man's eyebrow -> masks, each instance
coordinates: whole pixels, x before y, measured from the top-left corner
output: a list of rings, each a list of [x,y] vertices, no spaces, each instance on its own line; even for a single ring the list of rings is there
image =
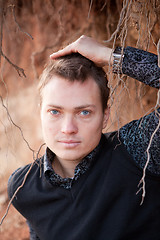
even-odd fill
[[[48,104],[47,107],[55,108],[60,109],[64,109],[64,108],[58,105],[50,104]]]
[[[88,104],[84,105],[81,105],[74,108],[75,109],[77,110],[91,107],[94,108],[95,108],[97,107],[93,104]],[[47,106],[52,108],[63,109],[64,109],[64,107],[57,105],[52,104],[48,104]]]
[[[77,109],[82,109],[92,107],[92,108],[96,108],[97,107],[93,104],[88,104],[84,105],[81,105],[74,108]]]

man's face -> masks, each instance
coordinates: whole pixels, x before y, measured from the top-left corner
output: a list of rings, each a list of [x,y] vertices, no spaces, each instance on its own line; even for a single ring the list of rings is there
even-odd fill
[[[77,81],[71,82],[62,78],[57,76],[53,76],[53,77],[44,88],[42,92],[42,99],[41,116],[42,128],[44,139],[47,145],[56,155],[59,160],[74,161],[78,161],[78,162],[93,150],[97,146],[99,142],[101,137],[102,129],[106,127],[108,117],[108,113],[107,109],[103,114],[100,93],[100,91],[96,83],[90,77],[83,83]]]

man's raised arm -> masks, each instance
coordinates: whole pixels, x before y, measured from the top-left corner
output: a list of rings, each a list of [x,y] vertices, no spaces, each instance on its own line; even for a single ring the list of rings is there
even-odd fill
[[[123,52],[124,56],[122,58],[122,64],[121,69],[123,74],[125,74],[142,82],[153,87],[159,88],[160,84],[160,69],[158,66],[158,59],[157,55],[136,48],[130,47],[126,47]],[[102,67],[110,63],[111,65],[117,63],[114,58],[114,54],[112,49],[104,46],[92,38],[83,35],[78,39],[74,42],[70,44],[63,49],[50,55],[50,59],[55,59],[64,55],[70,54],[74,52],[77,52],[89,59],[93,61],[97,65]],[[115,69],[115,66],[112,67]]]

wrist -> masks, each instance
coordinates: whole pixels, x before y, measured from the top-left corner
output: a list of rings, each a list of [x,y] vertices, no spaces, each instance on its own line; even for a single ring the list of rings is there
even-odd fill
[[[107,47],[103,47],[101,50],[101,54],[102,58],[101,57],[102,65],[103,66],[105,66],[111,64],[112,65],[113,64],[113,60],[112,49]]]
[[[113,53],[113,62],[112,69],[113,73],[120,74],[122,74],[122,64],[124,55],[122,51],[122,48],[120,47],[116,47]]]

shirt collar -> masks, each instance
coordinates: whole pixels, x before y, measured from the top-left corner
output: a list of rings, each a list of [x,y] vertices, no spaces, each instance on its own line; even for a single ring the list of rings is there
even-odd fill
[[[98,153],[99,153],[101,145],[102,145],[102,137],[101,140],[97,147],[90,152],[87,156],[83,158],[81,162],[76,166],[73,178],[63,178],[54,172],[53,168],[52,167],[52,163],[54,159],[55,155],[51,150],[47,147],[44,157],[44,172],[45,176],[51,184],[55,185],[59,185],[65,188],[71,188],[72,182],[75,180],[79,179],[82,174],[83,174],[89,169],[97,154]]]

